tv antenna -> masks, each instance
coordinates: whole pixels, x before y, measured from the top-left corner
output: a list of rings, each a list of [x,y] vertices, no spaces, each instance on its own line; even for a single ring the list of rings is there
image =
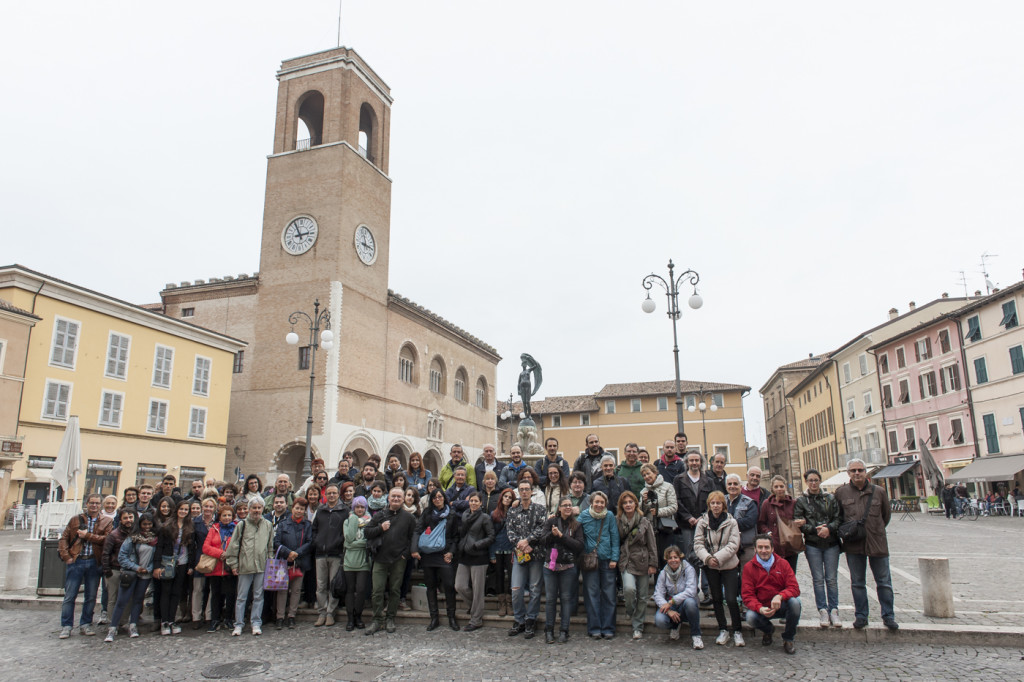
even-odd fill
[[[337,47],[341,47],[341,30],[342,8],[342,1],[344,0],[339,0],[338,20],[337,43]]]
[[[991,254],[985,251],[981,256],[981,271],[983,275],[986,289],[986,294],[991,294],[995,286],[989,278],[989,274],[987,270],[987,260],[993,258],[998,257],[998,254]]]
[[[960,283],[963,287],[964,291],[964,297],[969,299],[969,295],[967,282],[966,275],[964,270],[959,270],[959,279]]]

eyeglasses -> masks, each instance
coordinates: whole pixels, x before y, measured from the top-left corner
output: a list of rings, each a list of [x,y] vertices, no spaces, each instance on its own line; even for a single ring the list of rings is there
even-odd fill
[[[852,468],[847,470],[849,471],[847,472],[854,473],[860,472],[864,472],[867,470],[864,468]]]

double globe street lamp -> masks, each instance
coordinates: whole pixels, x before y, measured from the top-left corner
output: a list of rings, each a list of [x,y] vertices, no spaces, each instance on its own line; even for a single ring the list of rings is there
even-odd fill
[[[718,407],[714,402],[714,398],[712,394],[712,402],[709,406],[706,402],[706,398],[707,394],[701,385],[698,391],[697,400],[697,404],[688,406],[687,409],[690,413],[694,413],[697,409],[701,412],[703,443],[703,456],[710,464],[711,460],[707,447],[705,415],[709,408],[712,413],[717,411]]]
[[[691,309],[699,309],[703,303],[701,296],[697,293],[696,286],[700,278],[699,274],[692,270],[688,269],[676,277],[674,273],[674,265],[671,259],[668,263],[668,279],[653,273],[645,277],[642,282],[643,287],[647,290],[647,297],[642,304],[642,310],[647,313],[652,313],[656,308],[656,303],[650,296],[650,292],[656,282],[665,290],[668,302],[668,317],[672,320],[673,334],[673,347],[675,370],[675,379],[677,426],[679,432],[683,432],[684,421],[680,374],[677,322],[681,314],[679,303],[680,286],[686,282],[693,287],[693,292],[688,300],[688,304]]]
[[[303,467],[303,477],[311,476],[311,443],[313,423],[313,408],[315,369],[315,353],[320,346],[326,351],[333,347],[333,333],[330,329],[330,315],[327,310],[319,311],[319,302],[317,298],[314,303],[314,311],[312,315],[302,311],[293,312],[287,320],[293,329],[286,336],[286,343],[295,347],[299,342],[299,336],[294,330],[295,325],[304,320],[308,324],[309,334],[309,356],[308,361],[310,373],[308,412],[306,427],[305,452]]]

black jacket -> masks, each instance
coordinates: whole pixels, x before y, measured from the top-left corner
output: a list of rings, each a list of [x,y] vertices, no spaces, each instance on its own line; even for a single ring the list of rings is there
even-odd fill
[[[157,542],[155,549],[155,565],[159,567],[163,556],[169,556],[174,554],[174,545],[177,539],[177,532],[164,532],[162,529],[156,532]],[[188,556],[187,568],[194,568],[198,561],[198,549],[196,543],[196,535],[194,530],[186,545]]]
[[[687,471],[683,472],[672,481],[676,494],[678,506],[677,517],[682,528],[686,529],[691,527],[689,523],[689,518],[698,518],[705,513],[707,509],[706,504],[708,495],[716,489],[713,479],[702,472],[698,484],[698,490],[695,496]]]
[[[475,488],[467,483],[460,491],[456,492],[454,483],[445,491],[453,510],[461,515],[469,509],[468,497],[471,493],[476,492]]]
[[[314,555],[318,557],[327,556],[339,557],[343,555],[344,543],[344,523],[350,514],[349,508],[340,502],[332,509],[326,504],[321,505],[318,509],[312,525],[312,539]]]
[[[573,466],[573,471],[579,471],[583,473],[586,479],[586,485],[585,490],[587,493],[591,492],[595,473],[598,478],[601,470],[599,464],[601,460],[606,453],[602,448],[599,454],[595,455],[591,455],[586,451],[578,457]],[[595,464],[598,465],[595,472]]]
[[[310,522],[303,517],[302,522],[296,522],[290,515],[277,524],[275,531],[274,547],[276,557],[278,548],[284,547],[278,558],[286,558],[288,553],[295,551],[298,555],[295,561],[299,568],[305,572],[312,569],[313,559],[312,555],[313,535]],[[332,516],[339,516],[335,512]]]
[[[484,476],[486,472],[486,463],[482,456],[480,457],[474,466],[474,471],[477,488],[482,488]],[[501,487],[500,478],[502,470],[506,467],[506,463],[496,459],[492,470],[498,478],[498,483],[496,488]]]
[[[494,542],[495,532],[493,522],[489,514],[482,508],[476,512],[466,511],[461,520],[458,545],[459,551],[459,563],[470,565],[485,565],[489,563],[490,546]]]
[[[620,496],[623,492],[631,490],[628,482],[625,478],[618,476],[613,476],[610,480],[603,476],[594,479],[591,493],[596,492],[604,492],[608,497],[608,510],[613,513],[617,513],[617,504]]]
[[[568,531],[563,521],[555,515],[544,522],[541,539],[544,549],[543,563],[547,564],[550,560],[550,555],[553,548],[558,548],[557,563],[566,564],[575,563],[577,558],[581,555],[584,549],[585,541],[584,531],[582,526],[578,521],[572,533]],[[563,535],[559,538],[551,532],[556,523]]]
[[[461,517],[453,508],[449,507],[445,525],[445,548],[437,552],[423,553],[419,548],[419,537],[426,532],[428,528],[433,531],[441,522],[436,509],[430,507],[419,516],[411,542],[412,551],[419,553],[421,557],[419,561],[421,566],[445,567],[456,563]],[[445,562],[443,557],[447,553],[451,553],[453,557],[452,564]]]
[[[364,536],[375,562],[383,564],[391,564],[401,559],[409,556],[416,524],[416,517],[403,509],[394,512],[390,508],[386,508],[371,519],[364,531]],[[385,521],[392,521],[389,529],[385,532],[380,525]]]

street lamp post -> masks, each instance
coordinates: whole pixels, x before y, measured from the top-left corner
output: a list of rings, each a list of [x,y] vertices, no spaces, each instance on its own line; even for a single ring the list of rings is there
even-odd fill
[[[321,345],[325,351],[330,349],[333,345],[333,334],[330,330],[330,315],[327,310],[319,311],[319,302],[316,298],[312,316],[302,311],[293,312],[288,319],[292,329],[286,336],[286,342],[294,347],[299,341],[299,336],[294,330],[295,325],[304,320],[308,325],[310,355],[309,359],[310,377],[308,411],[306,426],[305,452],[302,476],[307,477],[311,474],[311,444],[313,421],[313,408],[315,369],[315,352]]]
[[[697,401],[697,405],[691,405],[686,409],[692,413],[698,410],[701,412],[704,456],[710,465],[711,460],[708,452],[706,434],[705,414],[708,409],[712,412],[717,412],[718,406],[714,404],[713,395],[710,407],[706,401],[706,396],[711,394],[705,392],[701,384],[696,397]]]
[[[696,286],[700,278],[698,273],[688,269],[675,278],[674,271],[674,265],[671,258],[668,264],[668,276],[667,280],[659,275],[653,273],[645,277],[642,282],[643,287],[647,290],[647,297],[642,304],[642,310],[647,313],[653,313],[657,305],[650,296],[650,291],[656,282],[665,290],[668,302],[668,317],[672,320],[673,334],[673,351],[674,355],[677,425],[678,431],[683,432],[684,421],[680,374],[677,322],[681,314],[679,303],[679,295],[680,285],[686,280],[693,289],[693,293],[687,302],[691,309],[699,309],[703,303],[702,298],[697,294]]]

